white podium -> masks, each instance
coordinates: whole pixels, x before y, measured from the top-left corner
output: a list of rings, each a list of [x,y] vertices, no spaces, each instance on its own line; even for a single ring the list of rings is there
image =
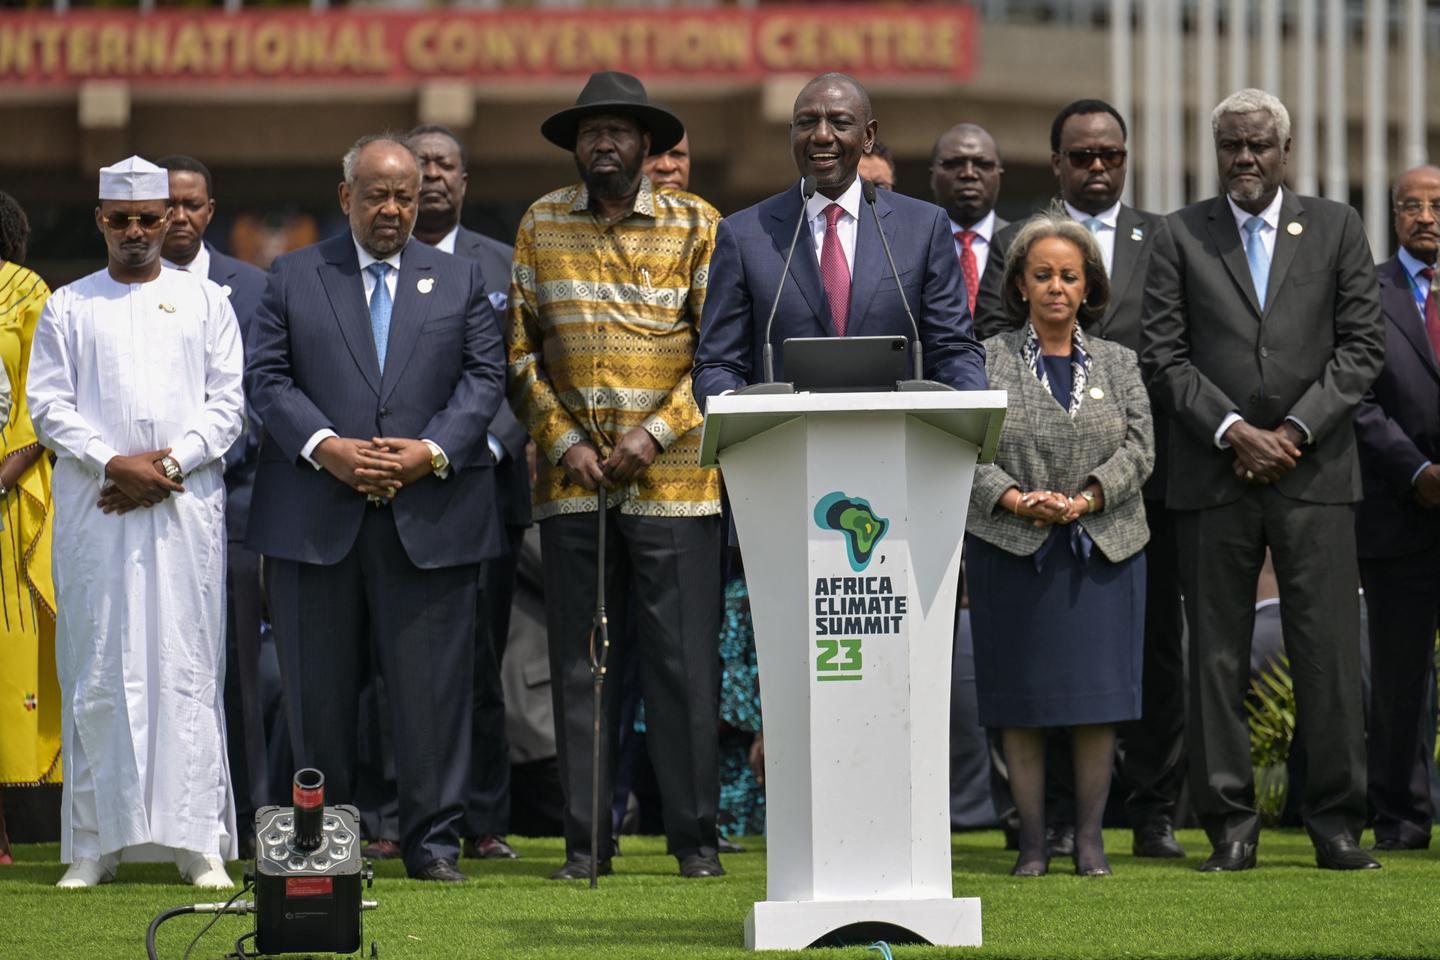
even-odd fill
[[[852,943],[880,939],[960,946],[981,945],[980,900],[953,897],[949,815],[949,684],[961,546],[975,464],[993,458],[1006,404],[1005,391],[724,395],[709,399],[700,457],[703,466],[721,465],[742,548],[757,645],[766,751],[768,899],[755,904],[744,925],[749,949],[800,949],[834,934]]]

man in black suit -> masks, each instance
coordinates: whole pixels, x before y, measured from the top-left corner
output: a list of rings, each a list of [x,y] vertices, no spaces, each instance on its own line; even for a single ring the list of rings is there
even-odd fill
[[[243,545],[260,440],[260,424],[247,402],[246,429],[225,454],[227,558],[226,573],[227,638],[224,701],[227,731],[227,751],[235,796],[242,851],[253,849],[253,820],[258,807],[280,801],[270,782],[267,743],[259,680],[261,648],[262,604],[258,555]],[[169,171],[172,219],[161,248],[164,266],[203,275],[221,287],[235,311],[242,338],[248,337],[265,285],[265,274],[258,268],[217,251],[203,239],[216,209],[209,168],[191,156],[175,155],[162,158],[157,165]]]
[[[486,442],[494,459],[500,521],[505,531],[505,553],[482,564],[477,619],[470,797],[464,827],[466,856],[484,859],[514,859],[518,856],[505,838],[509,829],[510,787],[508,745],[505,732],[505,706],[500,667],[508,635],[520,544],[531,521],[529,472],[526,450],[529,434],[517,420],[508,402],[503,399],[490,425]],[[468,179],[465,151],[454,132],[441,125],[422,125],[412,130],[406,139],[421,165],[422,181],[414,234],[417,240],[480,265],[491,304],[503,327],[507,309],[513,247],[462,227],[460,219]]]
[[[267,557],[267,587],[297,759],[325,771],[330,797],[342,802],[353,796],[358,693],[372,645],[388,694],[395,737],[402,854],[411,877],[458,883],[459,830],[468,798],[478,564],[502,552],[487,431],[505,389],[501,337],[479,266],[409,241],[422,183],[418,162],[405,143],[382,136],[362,138],[345,156],[339,195],[349,231],[276,260],[251,336],[246,380],[252,402],[266,426],[246,543]]]
[[[930,184],[935,203],[947,212],[966,291],[968,309],[974,318],[981,279],[992,266],[994,277],[1003,272],[1003,255],[990,257],[994,234],[1008,225],[1008,221],[998,217],[994,211],[1002,181],[1003,167],[995,140],[983,127],[969,123],[958,123],[940,135],[932,150]]]
[[[1430,781],[1433,758],[1424,725],[1435,728],[1430,706],[1434,692],[1434,644],[1440,613],[1440,318],[1434,274],[1440,245],[1440,169],[1424,165],[1402,174],[1391,193],[1399,253],[1377,268],[1386,344],[1385,366],[1360,405],[1355,422],[1365,494],[1355,517],[1361,577],[1370,613],[1369,636],[1372,679],[1368,707],[1368,797],[1377,850],[1428,849],[1433,815]]]
[[[1170,439],[1167,505],[1176,511],[1182,581],[1189,627],[1191,697],[1187,736],[1193,803],[1214,848],[1202,871],[1232,871],[1253,868],[1259,831],[1247,725],[1241,707],[1253,627],[1255,582],[1269,546],[1279,584],[1286,646],[1292,666],[1307,772],[1304,812],[1319,867],[1333,869],[1374,869],[1380,864],[1355,845],[1365,820],[1364,755],[1354,503],[1361,497],[1353,415],[1384,361],[1384,338],[1370,249],[1358,214],[1343,203],[1297,196],[1282,187],[1290,145],[1288,112],[1276,97],[1250,88],[1227,97],[1212,113],[1217,165],[1226,194],[1168,215],[1147,276],[1141,358],[1154,397],[1176,423]]]

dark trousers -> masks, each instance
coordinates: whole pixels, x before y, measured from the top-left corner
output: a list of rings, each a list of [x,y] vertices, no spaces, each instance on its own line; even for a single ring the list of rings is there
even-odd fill
[[[237,812],[237,824],[241,837],[249,837],[254,827],[254,813],[259,807],[284,799],[275,795],[270,782],[267,742],[259,675],[260,670],[262,607],[259,555],[232,541],[227,544],[227,620],[226,671],[223,697],[227,732],[227,751]],[[283,791],[284,783],[275,785]]]
[[[1400,558],[1360,560],[1360,570],[1369,618],[1371,681],[1367,713],[1368,798],[1376,839],[1396,840],[1410,844],[1429,843],[1433,813],[1430,784],[1434,722],[1433,713],[1435,637],[1440,616],[1440,547]]]
[[[470,791],[464,827],[467,836],[504,835],[509,831],[510,807],[510,761],[505,729],[505,706],[500,666],[508,636],[518,557],[525,530],[524,526],[506,526],[507,553],[480,565],[475,642],[473,723],[471,745]]]
[[[468,791],[477,564],[422,570],[410,562],[396,530],[392,511],[384,507],[367,509],[354,547],[338,564],[325,566],[269,559],[267,581],[272,623],[278,646],[293,745],[300,764],[318,767],[325,775],[329,803],[354,802],[358,746],[358,705],[360,690],[371,671],[372,644],[388,696],[400,806],[400,843],[407,867],[412,874],[436,859],[458,860],[458,836]]]
[[[628,655],[640,657],[639,680],[647,711],[648,743],[659,781],[668,848],[677,858],[697,853],[713,855],[717,848],[718,772],[718,636],[720,613],[719,557],[723,530],[720,517],[662,518],[622,515],[614,508],[607,513],[606,600],[611,642],[603,704],[604,731],[601,753],[599,849],[605,857],[611,848],[610,796],[622,690],[617,688]],[[558,754],[564,795],[567,856],[590,855],[593,722],[593,685],[588,650],[596,597],[597,515],[590,513],[553,517],[540,522],[547,610],[547,627]],[[635,617],[635,650],[626,650],[626,618]]]
[[[1358,581],[1353,506],[1308,503],[1287,498],[1270,487],[1254,487],[1233,503],[1209,509],[1177,513],[1181,571],[1189,629],[1190,704],[1187,743],[1192,801],[1212,844],[1255,841],[1261,828],[1255,806],[1248,726],[1242,702],[1248,686],[1257,578],[1269,546],[1278,583],[1285,645],[1295,690],[1297,722],[1306,732],[1301,744],[1307,775],[1302,810],[1310,835],[1320,841],[1346,834],[1358,840],[1365,818],[1365,752],[1360,663]]]
[[[1184,749],[1185,715],[1184,626],[1175,517],[1160,501],[1144,501],[1151,538],[1145,550],[1147,572],[1141,718],[1121,725],[1118,733],[1122,748],[1121,778],[1128,822],[1136,828],[1161,820],[1174,822],[1176,805],[1185,780]]]

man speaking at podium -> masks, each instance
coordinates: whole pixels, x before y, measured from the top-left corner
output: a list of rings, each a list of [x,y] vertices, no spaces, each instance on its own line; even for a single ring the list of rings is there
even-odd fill
[[[971,317],[946,213],[935,205],[883,190],[867,197],[856,174],[861,156],[872,150],[878,127],[867,91],[847,74],[826,73],[810,81],[796,98],[790,127],[792,151],[803,182],[722,221],[718,228],[693,372],[696,401],[764,379],[761,359],[769,325],[770,342],[781,344],[787,339],[835,336],[915,336],[906,310],[912,311],[924,351],[926,377],[958,389],[985,389],[984,350],[971,334]],[[803,214],[810,227],[810,243],[798,243],[786,278],[784,264]],[[892,275],[876,223],[889,241],[899,279]],[[783,350],[776,349],[776,378],[783,379]],[[772,325],[766,323],[778,289],[781,294]],[[805,199],[806,178],[813,178],[815,194]]]

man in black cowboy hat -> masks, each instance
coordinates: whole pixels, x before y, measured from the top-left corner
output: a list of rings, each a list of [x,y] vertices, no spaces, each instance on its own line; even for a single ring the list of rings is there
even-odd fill
[[[625,656],[640,656],[639,675],[669,848],[685,877],[718,876],[717,674],[722,532],[718,476],[697,466],[701,415],[691,391],[690,372],[719,212],[689,193],[657,192],[642,171],[644,157],[668,150],[684,136],[679,118],[649,101],[639,80],[624,73],[593,74],[575,104],[544,121],[542,135],[574,154],[581,180],[536,200],[521,222],[516,242],[508,340],[511,403],[538,446],[534,514],[541,531],[558,755],[565,798],[566,862],[554,879],[586,878],[594,856],[600,873],[611,873],[612,838],[608,816],[599,826],[597,848],[591,849],[592,685],[587,643],[596,597],[597,489],[608,490],[604,569],[612,642],[607,677],[622,677]],[[621,691],[613,681],[605,686],[606,731],[600,796],[608,798]]]

